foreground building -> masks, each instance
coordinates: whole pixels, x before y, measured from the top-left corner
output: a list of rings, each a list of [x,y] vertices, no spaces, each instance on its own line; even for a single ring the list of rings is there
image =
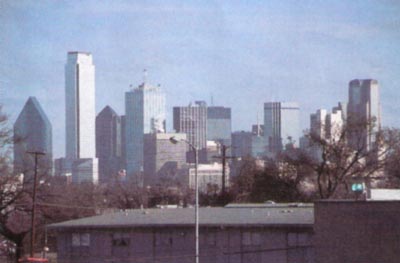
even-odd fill
[[[148,263],[152,262],[165,263],[169,262],[190,263],[194,262],[195,247],[194,230],[194,208],[170,208],[166,209],[139,209],[107,214],[50,225],[50,228],[57,231],[58,257],[58,263],[75,262],[87,263],[118,262],[139,262]],[[199,237],[200,251],[199,262],[216,263],[230,262],[245,263],[253,263],[272,262],[276,263],[313,262],[312,234],[313,216],[313,206],[302,204],[270,204],[244,205],[231,205],[221,208],[200,208],[200,232]]]
[[[400,227],[399,223],[400,213],[400,201],[391,201],[387,200],[375,201],[362,201],[339,200],[335,201],[323,201],[315,203],[315,221],[314,230],[315,262],[320,263],[336,263],[351,262],[374,263],[378,262],[391,263],[395,263],[399,262],[400,256],[400,241],[399,237],[400,233]]]

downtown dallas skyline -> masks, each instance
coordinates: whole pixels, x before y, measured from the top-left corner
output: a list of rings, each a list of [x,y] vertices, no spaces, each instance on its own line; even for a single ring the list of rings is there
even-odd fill
[[[64,79],[65,53],[75,50],[91,52],[96,69],[96,115],[108,104],[120,115],[124,114],[124,95],[131,87],[136,87],[143,82],[143,68],[148,70],[148,83],[157,87],[159,83],[166,94],[167,109],[167,130],[172,130],[172,106],[185,106],[196,100],[205,100],[209,106],[213,97],[214,105],[232,107],[232,130],[250,130],[251,124],[263,119],[263,103],[273,101],[297,101],[300,107],[301,129],[308,128],[310,114],[321,108],[330,109],[340,101],[346,101],[348,96],[348,82],[353,79],[377,79],[380,85],[383,126],[399,126],[398,109],[400,65],[394,59],[400,55],[400,33],[397,28],[400,5],[394,2],[384,1],[349,2],[330,0],[318,3],[305,1],[301,6],[295,1],[242,2],[226,3],[215,1],[204,3],[174,1],[160,2],[122,1],[110,3],[100,3],[93,1],[55,3],[28,1],[20,2],[6,1],[1,4],[0,31],[4,41],[0,41],[0,101],[12,124],[29,96],[36,96],[53,125],[54,158],[65,156],[65,108]]]

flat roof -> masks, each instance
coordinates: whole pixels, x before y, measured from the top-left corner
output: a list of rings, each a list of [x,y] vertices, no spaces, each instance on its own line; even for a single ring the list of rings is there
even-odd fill
[[[302,206],[276,205],[260,206],[246,206],[246,205],[234,207],[232,205],[227,207],[205,207],[199,209],[199,222],[200,226],[240,226],[244,227],[263,226],[275,227],[298,226],[311,227],[314,222],[314,209],[312,205]],[[154,208],[152,209],[135,209],[122,211],[58,223],[47,226],[52,229],[79,228],[130,228],[153,227],[165,227],[172,226],[176,227],[193,226],[194,222],[195,208]]]

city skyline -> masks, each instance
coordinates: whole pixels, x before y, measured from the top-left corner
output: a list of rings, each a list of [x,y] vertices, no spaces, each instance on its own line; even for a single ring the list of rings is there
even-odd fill
[[[55,158],[64,156],[64,69],[65,53],[71,50],[80,50],[92,52],[97,69],[96,82],[96,113],[109,104],[120,115],[124,114],[123,96],[130,84],[137,85],[142,82],[142,70],[147,68],[149,83],[160,83],[167,94],[167,131],[172,131],[172,106],[184,105],[196,100],[205,100],[209,103],[212,96],[216,106],[232,107],[232,131],[249,129],[256,121],[257,113],[262,113],[263,103],[269,101],[298,101],[300,105],[302,130],[309,126],[309,114],[320,108],[327,108],[347,99],[348,82],[352,79],[377,79],[381,86],[382,126],[399,126],[397,105],[400,65],[394,60],[399,54],[400,39],[397,27],[400,5],[390,1],[368,1],[364,2],[328,1],[319,4],[308,2],[299,5],[292,1],[271,1],[267,3],[245,2],[225,3],[216,1],[208,4],[198,3],[166,2],[136,2],[101,3],[86,1],[78,6],[71,3],[46,3],[5,1],[0,4],[3,10],[0,16],[0,27],[8,40],[0,42],[0,54],[3,60],[0,66],[0,100],[13,123],[28,96],[37,96],[53,125]]]

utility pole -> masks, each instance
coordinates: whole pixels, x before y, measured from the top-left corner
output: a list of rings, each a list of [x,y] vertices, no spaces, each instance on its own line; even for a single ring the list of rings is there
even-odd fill
[[[30,253],[30,257],[34,257],[35,234],[35,220],[36,200],[37,182],[38,162],[38,156],[41,155],[45,155],[45,153],[44,152],[32,151],[33,152],[28,151],[27,153],[29,154],[33,154],[35,159],[35,165],[34,176],[33,185],[32,202],[32,206],[31,225],[31,236]]]
[[[226,155],[226,151],[230,148],[232,147],[228,146],[227,146],[222,143],[221,144],[221,156],[212,156],[215,158],[221,159],[222,163],[222,187],[221,192],[222,196],[224,196],[226,191],[226,183],[225,185],[226,179],[226,160],[229,159],[234,159],[235,157]]]

